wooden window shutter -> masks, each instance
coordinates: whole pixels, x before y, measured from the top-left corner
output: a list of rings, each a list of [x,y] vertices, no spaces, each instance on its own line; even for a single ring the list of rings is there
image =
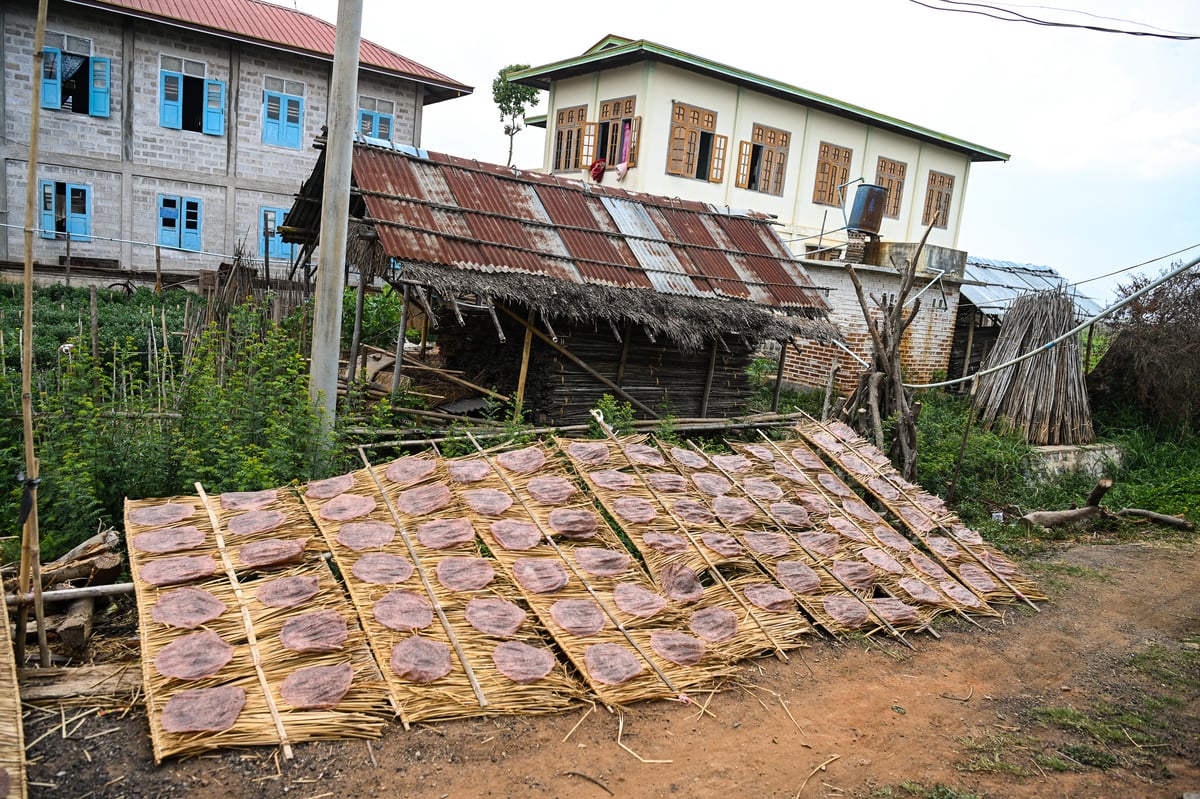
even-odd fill
[[[595,158],[595,152],[598,133],[598,123],[586,122],[583,126],[583,130],[580,145],[580,155],[578,167],[588,171]]]
[[[719,183],[723,181],[724,166],[728,137],[723,135],[713,135],[713,141],[709,180],[711,182]]]
[[[735,186],[738,188],[748,188],[749,184],[749,173],[753,147],[753,142],[744,140],[739,143],[739,149],[738,160],[735,177]]]
[[[776,160],[774,166],[774,173],[771,184],[771,193],[781,196],[783,194],[784,178],[787,158],[787,154],[786,150],[776,150]]]
[[[688,129],[686,125],[675,124],[671,126],[670,143],[668,155],[667,174],[683,175],[688,138]]]
[[[777,149],[770,147],[764,147],[762,154],[759,172],[758,188],[761,192],[775,194],[774,186],[773,173],[774,160],[777,153]]]
[[[637,165],[637,156],[639,148],[640,136],[641,116],[634,116],[631,120],[631,142],[627,164],[631,168]]]

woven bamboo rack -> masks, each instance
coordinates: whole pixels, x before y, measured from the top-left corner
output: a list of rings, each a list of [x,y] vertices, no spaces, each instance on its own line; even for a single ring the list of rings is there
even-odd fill
[[[7,796],[13,799],[24,799],[29,792],[25,764],[25,748],[22,719],[22,710],[17,680],[16,665],[12,639],[7,633],[0,642],[0,773],[0,787],[7,785]],[[0,595],[0,609],[6,622],[9,617],[5,598]]]
[[[380,676],[353,611],[322,556],[323,545],[310,518],[296,498],[281,488],[267,509],[282,513],[282,524],[269,531],[230,538],[224,526],[240,512],[222,509],[219,497],[207,497],[201,489],[197,496],[125,502],[126,531],[137,599],[148,716],[156,762],[169,756],[193,754],[215,748],[258,745],[278,745],[288,758],[292,742],[380,736],[389,713]],[[154,667],[154,658],[165,646],[192,632],[155,621],[151,612],[161,595],[180,586],[154,586],[142,578],[143,568],[158,559],[182,555],[212,557],[219,567],[210,578],[188,582],[187,586],[206,590],[228,608],[200,629],[215,633],[234,648],[232,659],[214,676],[193,681],[164,677]],[[162,710],[181,691],[234,685],[246,690],[246,703],[232,726],[220,732],[170,733],[162,727]],[[350,690],[334,710],[303,710],[287,706],[278,690],[285,677],[301,667],[351,663],[354,678]],[[296,653],[279,646],[278,633],[286,619],[319,609],[333,609],[347,621],[350,637],[338,651],[326,653]],[[132,544],[136,535],[162,528],[130,519],[141,509],[166,504],[194,509],[180,523],[194,526],[205,532],[204,542],[193,548],[165,554],[148,554]],[[309,541],[301,562],[270,569],[249,569],[242,564],[237,554],[245,544],[270,538],[304,538]],[[266,581],[297,574],[316,576],[321,591],[304,607],[288,609],[270,608],[256,601],[255,590]]]
[[[490,654],[501,641],[472,628],[464,616],[467,603],[474,597],[494,597],[520,603],[520,595],[506,575],[498,574],[481,591],[461,592],[445,588],[436,577],[438,563],[450,557],[483,557],[478,538],[478,520],[457,498],[436,511],[418,516],[399,511],[396,500],[401,492],[437,484],[450,485],[445,462],[428,456],[420,459],[435,466],[425,479],[399,485],[386,478],[386,465],[356,470],[350,492],[374,496],[379,500],[375,512],[354,521],[375,520],[395,527],[397,535],[389,545],[373,550],[407,558],[415,567],[411,579],[392,585],[374,585],[357,578],[351,569],[361,554],[337,540],[342,523],[323,520],[319,513],[325,502],[304,497],[332,551],[347,584],[401,719],[407,723],[507,713],[546,713],[565,709],[572,700],[581,696],[581,687],[559,663],[548,676],[532,684],[517,684],[499,672]],[[399,677],[389,664],[394,647],[415,634],[442,643],[453,652],[451,672],[433,682],[421,684]],[[391,630],[375,620],[374,603],[393,590],[410,590],[426,597],[438,614],[430,627],[415,632]],[[422,544],[417,534],[418,526],[435,520],[468,519],[477,530],[473,541],[445,549],[433,549]],[[508,639],[544,649],[548,638],[540,625],[528,621]]]

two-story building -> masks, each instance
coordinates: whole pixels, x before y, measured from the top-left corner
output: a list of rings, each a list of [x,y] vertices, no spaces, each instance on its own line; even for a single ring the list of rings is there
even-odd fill
[[[293,247],[272,233],[318,157],[311,144],[327,121],[336,27],[313,16],[259,0],[51,0],[40,72],[33,74],[37,2],[8,0],[0,6],[0,59],[6,68],[0,96],[0,180],[5,192],[0,214],[0,260],[22,261],[33,86],[41,84],[35,259],[40,264],[63,264],[69,247],[73,261],[141,270],[156,268],[183,273],[216,267],[236,254],[271,261],[273,274],[285,274]],[[472,88],[369,41],[361,41],[358,86],[358,129],[366,137],[419,146],[423,106],[471,93]]]
[[[767,213],[777,218],[784,238],[818,285],[828,289],[831,318],[842,329],[853,355],[866,360],[871,350],[862,313],[843,263],[852,260],[869,291],[881,299],[896,292],[896,260],[912,254],[913,244],[930,230],[920,269],[921,286],[934,286],[924,295],[921,313],[909,330],[905,364],[910,379],[924,380],[946,369],[965,254],[957,249],[966,187],[973,163],[1008,160],[1006,154],[781,82],[648,41],[608,36],[579,56],[512,74],[511,80],[548,91],[548,113],[528,121],[546,128],[544,172],[621,185],[629,189]],[[802,384],[823,385],[836,358],[841,360],[840,385],[848,388],[859,368],[843,350],[813,342],[798,342],[785,364],[786,377]],[[882,187],[873,191],[875,231],[850,231],[849,207],[862,183]]]

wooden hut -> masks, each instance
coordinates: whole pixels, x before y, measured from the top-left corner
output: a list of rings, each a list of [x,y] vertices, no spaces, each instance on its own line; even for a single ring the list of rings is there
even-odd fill
[[[828,339],[839,334],[826,320],[827,303],[775,232],[769,217],[692,201],[649,195],[400,146],[357,142],[353,154],[349,264],[362,275],[404,289],[433,319],[444,366],[470,376],[474,382],[520,400],[535,421],[559,424],[581,422],[605,392],[633,405],[639,416],[711,417],[743,414],[750,390],[746,371],[758,342],[800,336]],[[285,220],[284,237],[311,250],[318,238],[324,154]]]

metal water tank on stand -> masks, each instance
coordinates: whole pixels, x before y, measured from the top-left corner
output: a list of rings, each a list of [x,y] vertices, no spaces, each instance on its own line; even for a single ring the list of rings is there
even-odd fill
[[[874,236],[878,236],[886,202],[887,190],[882,186],[871,184],[861,184],[857,187],[852,208],[847,225],[848,230],[864,233]]]

